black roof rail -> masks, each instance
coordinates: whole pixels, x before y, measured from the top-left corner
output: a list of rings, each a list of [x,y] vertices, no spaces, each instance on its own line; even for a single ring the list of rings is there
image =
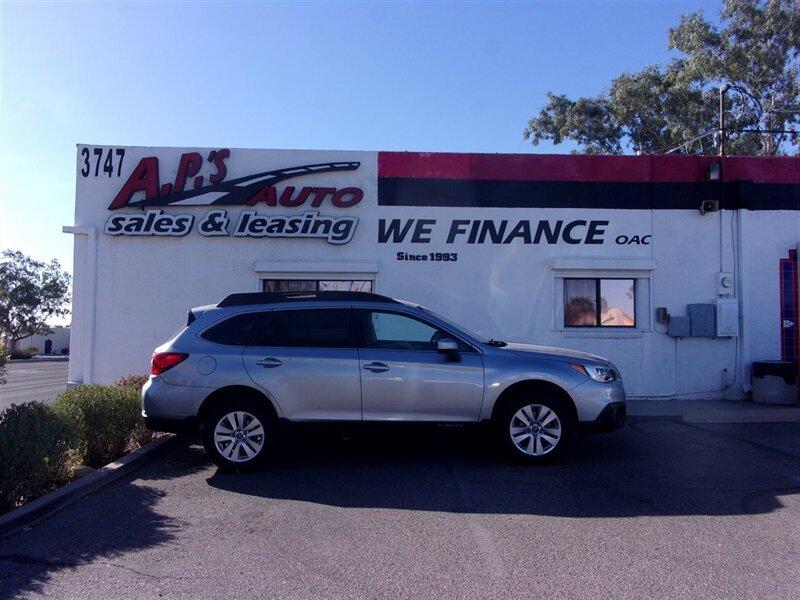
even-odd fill
[[[229,295],[217,304],[218,307],[243,306],[255,304],[265,304],[302,301],[366,301],[390,303],[400,303],[396,300],[387,296],[366,292],[336,291],[312,291],[310,292],[266,292],[236,293]]]

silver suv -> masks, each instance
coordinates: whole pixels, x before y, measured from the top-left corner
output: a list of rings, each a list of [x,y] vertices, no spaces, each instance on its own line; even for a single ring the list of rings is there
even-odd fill
[[[190,309],[187,325],[153,353],[150,377],[142,391],[142,413],[149,428],[166,431],[198,430],[209,455],[224,470],[246,470],[261,464],[269,454],[281,422],[360,422],[489,423],[511,455],[534,464],[551,460],[562,453],[576,433],[609,431],[622,427],[626,415],[624,390],[617,368],[602,357],[579,352],[483,338],[421,306],[370,293],[344,292],[310,293],[246,293],[229,295],[218,304]]]

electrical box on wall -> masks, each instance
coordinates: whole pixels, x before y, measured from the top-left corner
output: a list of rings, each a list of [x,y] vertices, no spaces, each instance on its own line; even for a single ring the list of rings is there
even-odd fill
[[[696,337],[714,337],[716,333],[715,322],[715,308],[714,304],[704,303],[702,304],[690,304],[687,306],[689,315],[691,336]]]
[[[733,296],[735,284],[734,274],[730,272],[717,272],[717,296]]]
[[[667,324],[668,328],[667,334],[672,337],[687,337],[691,335],[690,320],[688,316],[670,316]]]
[[[738,337],[739,333],[739,314],[738,301],[730,298],[720,298],[716,300],[716,337]]]

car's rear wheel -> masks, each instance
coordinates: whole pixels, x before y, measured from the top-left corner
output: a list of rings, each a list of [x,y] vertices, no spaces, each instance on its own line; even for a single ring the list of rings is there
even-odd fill
[[[275,437],[274,417],[258,402],[248,399],[223,401],[208,413],[204,421],[202,435],[205,450],[214,463],[224,470],[233,472],[250,471],[263,465],[274,447]]]
[[[559,398],[550,398],[543,392],[520,393],[502,409],[497,425],[501,441],[508,453],[516,459],[533,464],[539,464],[552,461],[564,453],[572,440],[574,433],[574,427],[570,413],[564,401]]]

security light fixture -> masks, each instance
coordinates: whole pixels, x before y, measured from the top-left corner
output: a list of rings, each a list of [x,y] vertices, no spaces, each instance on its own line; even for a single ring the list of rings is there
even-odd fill
[[[704,215],[708,213],[715,212],[719,211],[719,200],[703,200],[699,210],[701,215]]]

